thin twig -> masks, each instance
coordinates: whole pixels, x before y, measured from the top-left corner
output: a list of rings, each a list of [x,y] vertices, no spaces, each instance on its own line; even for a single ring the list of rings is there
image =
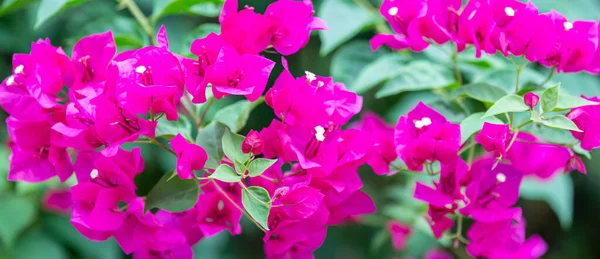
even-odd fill
[[[555,66],[551,68],[551,71],[547,77],[540,85],[541,86],[543,86],[551,80],[555,73],[557,68],[557,66]]]
[[[177,155],[176,154],[173,150],[161,143],[155,139],[151,139],[151,143],[152,143],[165,150],[173,154],[173,155]]]
[[[266,232],[266,230],[242,208],[234,201],[230,198],[227,194],[215,181],[211,179],[210,181],[214,184],[215,187],[228,201],[233,204],[233,206],[241,212],[243,213],[243,215],[256,225],[256,226],[264,232]]]
[[[122,5],[125,5],[130,12],[131,13],[147,35],[148,38],[153,45],[157,44],[156,40],[154,36],[154,32],[150,23],[148,19],[143,13],[135,2],[134,0],[120,0]]]
[[[204,106],[204,109],[197,122],[197,126],[198,128],[202,127],[202,125],[204,121],[205,120],[209,110],[213,103],[214,103],[215,99],[214,97],[211,97]]]

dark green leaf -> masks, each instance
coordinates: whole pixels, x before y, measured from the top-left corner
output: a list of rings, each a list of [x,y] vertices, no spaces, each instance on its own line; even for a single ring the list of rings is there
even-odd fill
[[[241,180],[241,176],[236,173],[233,168],[232,169],[229,165],[223,164],[221,164],[215,171],[214,173],[209,176],[209,178],[214,179],[216,179],[224,182],[233,183],[238,182]]]
[[[263,173],[270,167],[277,162],[277,159],[276,159],[255,158],[250,164],[248,168],[249,176],[253,177],[261,175]]]
[[[581,131],[573,121],[562,115],[556,115],[549,118],[544,119],[542,122],[543,125],[553,128],[569,130],[580,132],[582,132]]]
[[[155,185],[147,196],[144,210],[149,211],[150,209],[157,208],[172,212],[182,212],[188,210],[194,206],[197,202],[200,189],[198,184],[194,179],[184,180],[181,179],[177,176],[173,177],[174,172],[170,172],[164,174],[157,184]]]
[[[484,114],[483,112],[478,112],[480,113],[475,113],[471,115],[461,122],[460,126],[462,143],[465,143],[468,139],[470,137],[477,132],[481,130],[485,122],[497,124],[503,124],[502,121],[495,117],[490,117],[482,118]]]
[[[386,121],[396,123],[399,117],[406,114],[416,106],[418,102],[422,102],[426,104],[430,104],[440,100],[441,96],[429,91],[423,91],[411,92],[407,92],[400,95],[398,99],[392,107],[388,111],[385,115]]]
[[[547,202],[557,215],[563,229],[568,229],[571,227],[573,216],[573,202],[574,196],[573,191],[573,183],[569,175],[557,173],[551,181],[547,182],[541,182],[534,178],[524,178],[520,186],[520,196],[523,198],[533,200],[542,200]]]
[[[242,203],[244,207],[251,217],[267,230],[269,230],[267,223],[268,216],[271,208],[270,197],[268,192],[264,188],[256,186],[251,186],[246,189],[242,191]]]
[[[14,258],[44,258],[61,259],[65,259],[69,258],[67,251],[57,242],[50,237],[46,234],[38,231],[34,231],[27,234],[23,237],[15,247],[14,252]]]
[[[73,43],[80,38],[92,34],[104,32],[108,31],[112,31],[119,52],[130,49],[136,49],[146,45],[145,41],[147,38],[135,20],[131,18],[122,16],[108,15],[110,16],[103,17],[85,25],[80,31],[77,38],[71,39]]]
[[[547,89],[542,93],[541,100],[542,113],[549,112],[553,110],[557,106],[559,99],[559,90],[560,84],[558,84],[554,86]]]
[[[453,94],[458,95],[466,95],[471,98],[479,101],[489,103],[493,103],[497,101],[508,94],[504,89],[493,86],[486,83],[475,83],[471,84],[465,85],[455,90]]]
[[[365,92],[385,81],[395,77],[400,74],[404,65],[405,59],[404,57],[397,55],[384,55],[374,61],[366,66],[364,68],[356,77],[356,79],[353,84],[349,86],[349,90],[355,91],[360,94]]]
[[[196,57],[190,51],[190,47],[194,40],[203,38],[212,33],[220,34],[220,25],[215,23],[204,23],[197,27],[191,32],[187,35],[183,41],[183,45],[182,49],[183,51],[182,55],[189,57]]]
[[[339,0],[328,0],[323,2],[319,11],[318,17],[322,18],[328,27],[328,30],[319,32],[322,43],[320,52],[323,57],[328,54],[338,46],[356,35],[364,28],[373,24],[377,21],[378,16],[357,5],[353,1]]]
[[[226,130],[223,136],[222,140],[223,152],[229,159],[243,163],[245,163],[249,158],[249,154],[242,153],[241,147],[242,143],[245,137],[231,132],[232,131]]]
[[[522,96],[519,96],[514,94],[510,94],[503,97],[493,104],[484,115],[483,118],[509,112],[520,112],[529,110],[528,106],[524,104],[524,100]]]
[[[375,52],[371,51],[370,43],[365,40],[356,40],[343,45],[333,56],[331,63],[331,76],[336,79],[336,81],[344,83],[347,87],[352,87],[355,80],[362,70],[366,66],[385,54],[389,52],[384,48],[379,49]]]
[[[251,112],[256,107],[263,102],[263,97],[254,102],[250,102],[246,100],[242,100],[235,103],[227,106],[219,110],[214,116],[214,120],[222,123],[229,127],[233,132],[237,132],[244,128]]]
[[[395,78],[389,81],[375,94],[376,98],[380,98],[395,95],[407,91],[414,91],[431,89],[442,88],[450,85],[455,82],[454,74],[446,67],[426,61],[421,60],[412,62],[405,66],[404,65]]]
[[[585,106],[595,105],[599,105],[600,103],[588,100],[581,97],[574,96],[566,94],[559,94],[558,101],[557,105],[554,111],[563,110],[580,107]]]
[[[227,129],[227,127],[221,123],[217,122],[212,122],[205,127],[199,130],[195,143],[203,147],[209,156],[207,161],[205,165],[205,168],[216,169],[220,163],[224,155],[222,145],[222,140],[224,133]]]
[[[207,15],[211,17],[215,17],[216,12],[218,16],[218,11],[215,11],[215,9],[220,10],[220,8],[215,4],[224,2],[220,0],[154,0],[154,3],[152,13],[152,21],[155,22],[159,19],[165,16],[182,13],[187,13],[196,14]]]
[[[9,186],[9,184],[7,179],[7,175],[9,170],[9,158],[8,160],[9,155],[8,151],[5,145],[1,145],[3,146],[0,146],[0,192],[4,190]]]
[[[11,247],[19,234],[28,226],[33,223],[36,217],[36,205],[31,200],[8,193],[5,193],[0,196],[0,237],[5,245],[6,246]]]
[[[36,20],[34,28],[38,28],[46,21],[50,18],[62,11],[66,10],[68,8],[73,7],[84,2],[86,0],[42,0],[38,8]]]
[[[183,114],[179,114],[178,121],[168,121],[164,115],[158,122],[155,133],[155,137],[162,137],[167,139],[171,139],[178,134],[180,134],[189,140],[191,137],[192,131],[194,126],[190,120],[185,116]]]
[[[0,16],[10,13],[26,6],[36,1],[37,0],[5,0],[1,3],[3,4],[0,6]]]

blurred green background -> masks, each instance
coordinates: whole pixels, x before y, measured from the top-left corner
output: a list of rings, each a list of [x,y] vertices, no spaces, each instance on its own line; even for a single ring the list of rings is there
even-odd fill
[[[0,79],[11,74],[11,58],[13,53],[27,53],[33,40],[49,37],[54,45],[63,46],[68,54],[78,39],[89,34],[109,30],[113,31],[120,51],[149,44],[149,40],[127,10],[119,7],[115,0],[2,0],[0,4]],[[427,233],[428,226],[419,221],[418,213],[423,211],[423,204],[411,200],[411,189],[407,183],[414,182],[415,176],[402,174],[391,177],[375,177],[369,168],[363,168],[364,189],[372,196],[379,208],[376,214],[365,218],[363,223],[330,227],[325,243],[316,253],[317,258],[389,258],[408,255],[420,258],[428,248],[441,245]],[[8,168],[8,152],[5,144],[0,149],[0,258],[126,258],[113,240],[102,243],[93,243],[80,236],[70,224],[67,216],[54,213],[43,208],[41,201],[46,189],[61,187],[57,180],[42,184],[13,183],[5,181]],[[576,173],[567,176],[562,185],[543,188],[519,201],[528,222],[527,233],[539,233],[548,243],[550,248],[545,258],[600,258],[600,152],[592,153],[592,159],[584,159],[588,168],[588,176]],[[322,34],[315,33],[307,47],[288,58],[292,72],[299,77],[306,70],[322,75],[332,75],[352,89],[362,80],[371,76],[363,69],[381,55],[391,55],[385,49],[372,54],[366,42],[384,22],[376,12],[378,0],[314,0],[314,5],[318,15],[326,20],[331,30]],[[155,31],[162,23],[166,26],[172,52],[189,55],[189,45],[193,40],[218,29],[216,17],[221,8],[218,4],[208,3],[193,5],[188,3],[203,1],[142,0],[136,1],[155,26]],[[375,100],[376,89],[372,88],[362,94],[365,98],[364,109],[375,111],[391,123],[421,100],[430,103],[455,121],[460,121],[465,115],[441,101],[434,91],[409,91],[392,94],[384,98]],[[225,233],[203,241],[194,248],[197,258],[264,258],[260,231],[245,221],[243,234],[233,237]],[[477,61],[470,52],[459,55],[460,66],[467,81],[481,81],[500,84],[507,80],[505,66],[508,62],[502,57],[489,56]],[[541,11],[558,10],[571,19],[598,19],[600,15],[600,0],[533,0]],[[146,169],[141,180],[137,182],[140,194],[144,194],[167,171],[173,168],[174,158],[160,149],[145,146]],[[562,82],[562,90],[573,94],[600,95],[600,82],[597,77],[585,74],[561,75],[554,76],[553,82]],[[415,231],[405,252],[394,252],[384,228],[386,220],[393,218],[415,223]],[[418,59],[449,66],[448,57],[440,50],[433,47],[421,54],[401,52],[398,58],[402,63]],[[252,112],[248,125],[242,132],[267,126],[273,116],[269,108],[264,103]],[[534,81],[545,77],[549,70],[529,65],[526,78]],[[240,0],[240,5],[252,5],[261,13],[271,0]],[[5,113],[0,110],[0,142],[6,143]],[[208,116],[213,116],[218,109],[232,102],[231,98],[218,103]],[[271,75],[271,83],[282,69],[278,65]],[[464,252],[453,250],[454,256],[464,258]],[[266,54],[279,63],[278,55]]]

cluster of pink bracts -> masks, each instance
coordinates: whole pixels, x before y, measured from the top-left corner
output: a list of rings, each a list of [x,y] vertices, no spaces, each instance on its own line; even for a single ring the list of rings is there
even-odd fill
[[[174,213],[162,210],[144,213],[144,199],[136,195],[135,176],[143,172],[144,164],[140,148],[124,151],[121,144],[134,142],[140,138],[154,139],[159,117],[178,121],[181,99],[187,90],[195,104],[206,102],[205,90],[210,87],[216,99],[241,94],[252,102],[261,97],[275,62],[260,56],[270,46],[283,55],[294,54],[307,43],[311,31],[326,28],[322,21],[315,17],[311,1],[280,0],[271,4],[263,15],[248,7],[238,12],[237,1],[227,0],[220,16],[221,35],[211,34],[192,43],[191,52],[199,58],[188,59],[170,52],[165,31],[162,27],[157,36],[158,46],[150,46],[117,54],[111,32],[86,36],[74,46],[71,58],[45,40],[33,43],[30,54],[16,54],[13,59],[13,73],[0,84],[0,106],[11,115],[7,120],[11,151],[9,181],[40,182],[56,176],[64,182],[75,172],[77,182],[70,191],[57,193],[46,200],[49,206],[61,210],[71,207],[73,225],[83,235],[92,240],[104,240],[113,236],[125,252],[137,258],[192,258],[191,246],[226,229],[233,235],[241,233],[242,186],[212,179],[200,181],[202,191],[196,205],[186,212]],[[389,165],[399,156],[411,171],[421,171],[436,160],[441,164],[440,179],[431,187],[417,183],[415,198],[429,203],[428,220],[436,237],[440,237],[454,226],[449,214],[473,218],[475,222],[467,233],[469,255],[493,258],[538,258],[546,251],[546,243],[537,236],[525,239],[521,209],[514,207],[522,177],[529,175],[546,179],[558,173],[586,169],[571,148],[551,144],[527,133],[518,133],[513,144],[508,144],[514,136],[507,125],[486,124],[475,139],[488,152],[469,166],[458,154],[463,143],[459,125],[450,123],[440,113],[421,103],[405,116],[400,117],[395,130],[375,115],[367,114],[347,129],[340,128],[362,109],[362,98],[331,79],[308,73],[298,79],[290,73],[283,57],[284,69],[264,98],[277,117],[268,127],[248,134],[241,147],[243,152],[279,160],[260,177],[249,177],[247,185],[265,187],[273,200],[264,241],[267,258],[312,258],[312,252],[324,242],[328,226],[355,220],[357,216],[375,212],[375,205],[363,191],[357,168],[368,163],[377,175],[392,174]],[[461,13],[461,1],[391,1],[384,1],[381,11],[398,35],[378,35],[371,41],[375,47],[384,43],[396,49],[410,48],[418,52],[427,46],[425,36],[441,44],[452,39],[462,50],[469,43],[489,53],[500,50],[567,71],[594,70],[597,29],[596,23],[568,22],[556,13],[538,15],[531,2],[471,0]],[[176,171],[181,179],[195,178],[194,171],[203,170],[208,157],[203,148],[178,135],[169,142],[177,158]],[[592,124],[600,115],[600,107],[590,106],[572,110],[568,115],[583,132],[573,133],[586,151],[600,146],[600,131]],[[401,249],[410,229],[392,222],[389,226],[395,248]],[[540,98],[530,93],[524,100],[533,109]],[[427,258],[448,258],[442,251],[432,250]],[[291,170],[282,173],[283,163],[291,164]],[[227,157],[221,163],[232,163]]]
[[[385,0],[379,10],[391,26],[394,34],[379,34],[370,41],[374,50],[383,44],[397,50],[409,48],[414,51],[422,51],[432,42],[439,44],[454,42],[459,52],[469,44],[475,46],[477,58],[483,53],[494,54],[498,51],[505,55],[524,56],[529,62],[536,62],[548,67],[556,67],[557,71],[572,72],[587,71],[593,73],[600,73],[599,25],[597,21],[571,21],[556,11],[540,14],[532,2],[524,3],[514,0],[470,0],[464,7],[461,0],[436,0],[432,1],[412,0]]]

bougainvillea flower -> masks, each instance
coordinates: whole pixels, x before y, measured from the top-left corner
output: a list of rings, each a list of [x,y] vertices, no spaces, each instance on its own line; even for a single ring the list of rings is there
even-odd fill
[[[70,60],[61,48],[57,48],[51,45],[49,40],[44,41],[40,40],[31,45],[30,59],[28,64],[21,64],[22,68],[16,70],[27,77],[26,87],[31,96],[36,99],[41,106],[48,109],[60,106],[57,101],[57,95],[62,91],[65,84],[69,85],[73,79],[69,77],[71,71]]]
[[[496,156],[501,155],[502,157],[506,156],[506,150],[511,139],[511,135],[509,125],[505,124],[496,124],[485,122],[482,129],[475,137],[477,143],[481,144],[484,149],[489,152],[493,152]]]
[[[49,188],[45,194],[43,200],[43,205],[45,209],[62,214],[70,214],[73,205],[71,196],[71,192],[69,188]]]
[[[532,21],[537,18],[537,8],[530,2],[526,3],[522,3],[518,1],[510,0],[494,0],[490,2],[494,24],[489,39],[484,45],[485,52],[489,54],[495,54],[497,50],[506,56],[511,52],[514,55],[522,55],[535,32],[532,30],[535,26],[528,26]]]
[[[407,241],[412,232],[411,227],[402,223],[398,221],[389,221],[387,224],[387,229],[390,234],[392,241],[393,248],[398,251],[403,251],[406,246]]]
[[[176,171],[178,175],[181,179],[192,179],[194,176],[194,170],[202,170],[208,158],[206,151],[200,146],[193,143],[189,143],[180,133],[172,139],[170,143],[177,157],[177,162]]]
[[[591,151],[592,149],[600,147],[600,129],[598,129],[596,122],[600,115],[600,105],[590,105],[572,109],[566,116],[573,121],[582,132],[571,131],[572,135],[581,142],[581,146],[584,150]],[[589,98],[584,96],[581,97],[591,101],[600,102],[600,98],[594,97]]]
[[[123,211],[119,211],[118,204],[123,196],[124,189],[120,187],[111,187],[107,186],[106,188],[99,184],[92,182],[86,182],[75,185],[71,188],[73,203],[73,213],[71,219],[72,224],[76,226],[80,233],[93,240],[97,240],[92,236],[102,236],[104,232],[110,232],[119,229],[125,220],[127,216]],[[91,233],[92,237],[85,234]]]
[[[326,129],[320,125],[313,128],[296,125],[298,126],[288,127],[286,131],[287,135],[291,139],[289,147],[296,155],[296,159],[303,169],[311,170],[311,173],[317,176],[324,176],[329,174],[333,170],[337,163],[338,155],[338,138],[339,130]]]
[[[233,236],[241,233],[240,221],[243,213],[237,209],[237,207],[221,194],[217,192],[203,193],[199,196],[197,205],[194,209],[197,214],[197,224],[205,237],[210,237],[224,230],[228,230]]]
[[[458,156],[458,152],[460,145],[460,125],[449,123],[444,116],[421,102],[405,116],[400,117],[394,133],[394,139],[398,156],[407,164],[408,169],[413,170],[422,171],[424,162],[437,160],[443,163],[452,163]]]
[[[427,3],[422,1],[415,1],[403,2],[391,0],[385,0],[380,7],[380,13],[388,22],[397,35],[387,35],[377,36],[371,42],[372,49],[376,49],[380,45],[385,44],[397,50],[402,49],[407,47],[416,52],[424,50],[429,45],[423,38],[420,19],[426,15],[427,11]]]
[[[427,12],[425,17],[421,18],[421,30],[424,36],[431,39],[440,45],[454,39],[456,34],[458,18],[462,3],[460,0],[438,0],[436,1],[429,1],[427,4]]]
[[[372,199],[365,193],[361,191],[356,191],[343,202],[336,206],[328,208],[331,214],[328,220],[328,225],[334,225],[339,224],[344,221],[354,219],[358,216],[370,214],[376,211],[375,205]]]
[[[43,113],[44,109],[37,101],[37,100],[30,95],[27,89],[27,77],[31,72],[25,69],[31,67],[30,62],[31,59],[29,55],[25,54],[14,54],[12,60],[13,67],[12,72],[13,74],[7,77],[0,85],[0,105],[2,109],[12,116],[22,119],[34,114],[39,114]]]
[[[204,83],[212,85],[212,89],[214,96],[218,99],[230,95],[244,95],[251,102],[256,101],[262,94],[265,88],[270,73],[274,66],[274,62],[261,56],[248,54],[239,55],[234,49],[222,48],[220,51],[214,64],[209,67],[206,72]]]
[[[243,140],[241,148],[244,153],[251,153],[255,155],[261,154],[264,148],[264,141],[262,137],[258,132],[254,130],[250,130],[250,131]]]
[[[108,67],[116,52],[116,45],[111,31],[102,33],[94,34],[85,37],[80,40],[74,45],[72,55],[72,63],[75,73],[75,78],[74,83],[71,87],[71,90],[75,91],[85,96],[92,97],[104,91],[104,84],[106,79]]]
[[[458,50],[461,51],[465,48],[466,44],[471,44],[475,47],[476,53],[476,57],[479,58],[484,47],[492,34],[492,30],[494,27],[493,12],[489,1],[485,0],[471,0],[466,5],[460,15],[458,21],[457,42],[456,42]]]
[[[452,255],[447,252],[446,252],[443,250],[435,249],[431,249],[424,255],[423,259],[451,259],[453,258]]]
[[[547,179],[551,178],[558,173],[565,173],[575,169],[583,173],[587,172],[580,158],[576,156],[574,152],[569,148],[562,146],[548,143],[526,133],[520,132],[511,148],[507,153],[507,158],[516,169],[528,175],[534,175],[542,179]],[[543,163],[538,163],[534,161],[546,161]]]
[[[265,11],[265,16],[274,22],[272,31],[273,35],[272,44],[275,49],[283,55],[290,55],[295,53],[307,44],[312,30],[325,30],[328,28],[322,20],[312,16],[315,12],[313,9],[312,1],[308,0],[303,1],[285,0],[280,0],[270,4]]]
[[[305,185],[301,183],[289,187],[285,186],[278,188],[275,192],[277,195],[275,202],[272,204],[275,206],[282,206],[277,208],[281,210],[289,219],[296,220],[306,219],[312,215],[320,206],[324,196],[319,190]]]
[[[538,104],[539,100],[540,99],[538,95],[533,92],[530,92],[524,95],[524,103],[532,110],[534,110],[534,107]]]
[[[62,147],[69,147],[84,151],[90,151],[102,146],[107,145],[105,141],[101,139],[95,129],[95,120],[96,106],[90,103],[91,99],[87,96],[86,98],[76,99],[73,98],[71,102],[66,105],[66,109],[64,122],[57,122],[52,126],[52,130],[59,134],[52,135],[54,136],[53,142]]]
[[[223,6],[219,19],[221,26],[221,36],[226,42],[230,44],[241,54],[257,54],[266,49],[271,42],[274,25],[274,21],[260,14],[254,13],[254,8],[246,6],[244,9],[238,12],[238,0],[226,0]]]
[[[572,72],[583,71],[592,64],[599,43],[598,40],[598,21],[574,21],[571,28],[571,24],[566,27],[564,36],[560,39],[562,52],[561,53],[560,61],[557,65],[557,71]]]

